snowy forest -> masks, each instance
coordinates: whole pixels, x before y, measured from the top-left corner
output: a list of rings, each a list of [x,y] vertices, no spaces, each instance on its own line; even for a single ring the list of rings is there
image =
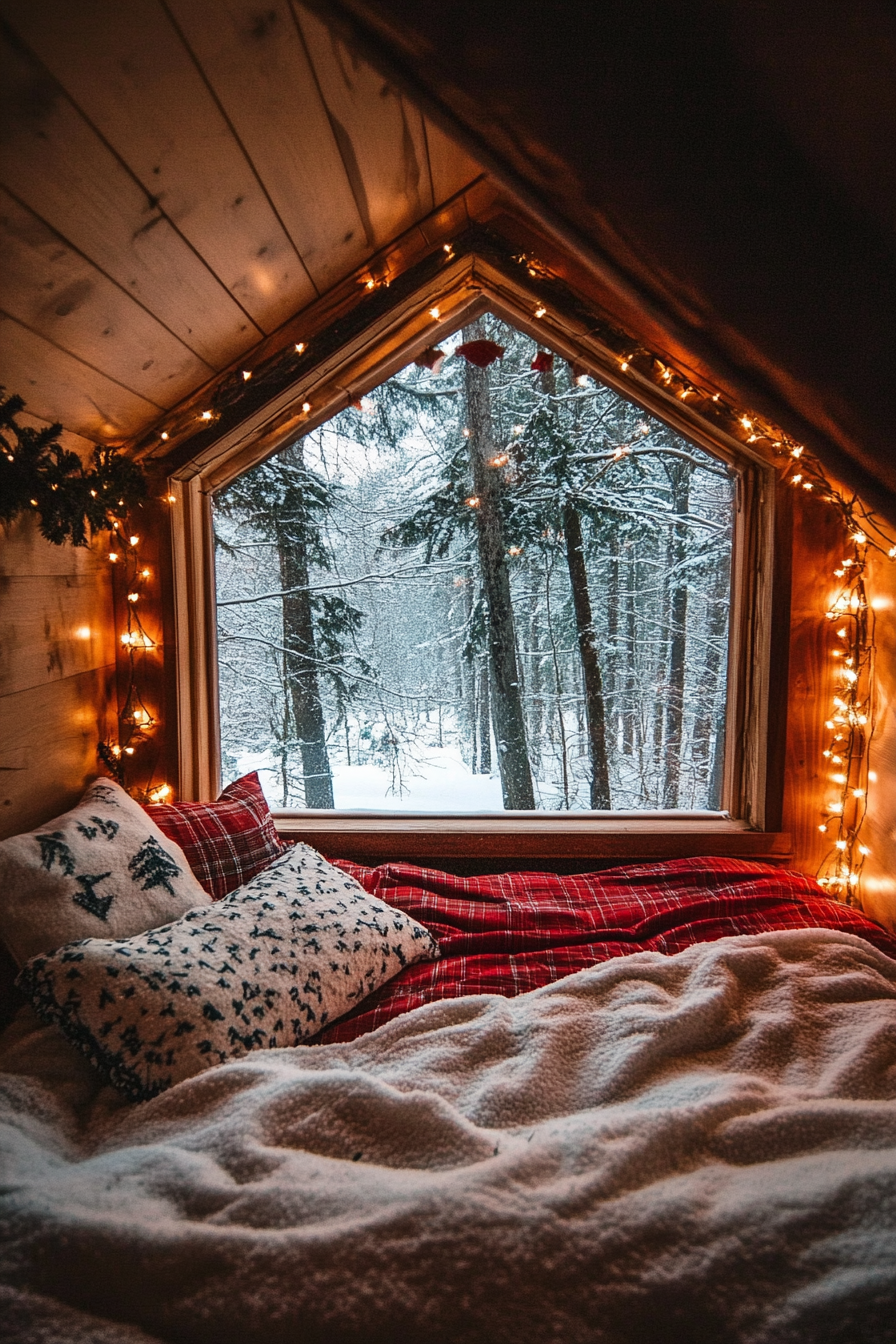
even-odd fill
[[[603,384],[490,314],[428,351],[362,400],[233,482],[214,499],[221,733],[225,781],[257,767],[272,806],[417,811],[717,809],[721,806],[735,476],[730,468]]]

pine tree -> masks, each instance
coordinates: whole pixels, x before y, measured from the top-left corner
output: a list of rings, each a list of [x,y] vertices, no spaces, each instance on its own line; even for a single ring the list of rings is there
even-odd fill
[[[312,568],[326,571],[332,567],[332,556],[325,538],[324,525],[339,492],[322,476],[306,467],[302,440],[240,478],[218,496],[217,507],[223,515],[246,524],[252,532],[272,540],[276,552],[282,597],[283,674],[291,708],[292,725],[302,761],[302,783],[305,806],[326,809],[334,808],[332,777],[327,745],[327,729],[321,682],[326,675],[335,692],[340,717],[351,694],[343,666],[347,640],[357,634],[363,614],[340,596],[314,593],[311,581]],[[282,743],[284,758],[288,751],[288,741]]]
[[[128,868],[136,882],[142,882],[144,891],[161,885],[169,894],[174,895],[174,890],[169,879],[181,875],[181,869],[154,837],[150,835],[128,863]]]

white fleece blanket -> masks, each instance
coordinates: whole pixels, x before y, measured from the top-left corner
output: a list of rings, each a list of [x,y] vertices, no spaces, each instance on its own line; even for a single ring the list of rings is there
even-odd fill
[[[190,1080],[148,1103],[130,1107],[102,1088],[54,1031],[17,1023],[3,1039],[0,1338],[78,1344],[481,1344],[742,1342],[749,1344],[871,1344],[896,1340],[896,963],[854,936],[813,929],[725,939],[669,957],[646,952],[599,965],[516,999],[480,996],[430,1004],[349,1045],[263,1051]]]

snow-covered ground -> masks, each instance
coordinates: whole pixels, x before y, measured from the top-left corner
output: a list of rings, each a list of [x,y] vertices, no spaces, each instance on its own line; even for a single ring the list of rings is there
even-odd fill
[[[384,810],[406,812],[454,812],[503,811],[503,803],[499,776],[473,774],[454,749],[433,747],[428,749],[428,759],[403,775],[403,791],[394,790],[391,772],[373,764],[350,766],[336,764],[333,769],[334,802],[337,810]],[[281,778],[270,753],[246,753],[239,756],[231,777],[235,778],[256,769],[271,807],[282,807]]]

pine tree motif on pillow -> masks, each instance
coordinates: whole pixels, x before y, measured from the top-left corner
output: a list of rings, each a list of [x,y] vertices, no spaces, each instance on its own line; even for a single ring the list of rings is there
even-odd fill
[[[170,894],[174,895],[174,890],[170,883],[169,879],[180,875],[181,870],[171,857],[165,852],[154,837],[150,836],[141,846],[136,855],[129,861],[128,868],[136,882],[141,880],[144,890],[162,885]]]
[[[56,832],[39,834],[35,837],[39,845],[41,853],[41,862],[44,869],[51,870],[54,863],[58,863],[64,874],[69,876],[74,874],[75,866],[74,859],[69,847],[65,842],[61,830]]]

